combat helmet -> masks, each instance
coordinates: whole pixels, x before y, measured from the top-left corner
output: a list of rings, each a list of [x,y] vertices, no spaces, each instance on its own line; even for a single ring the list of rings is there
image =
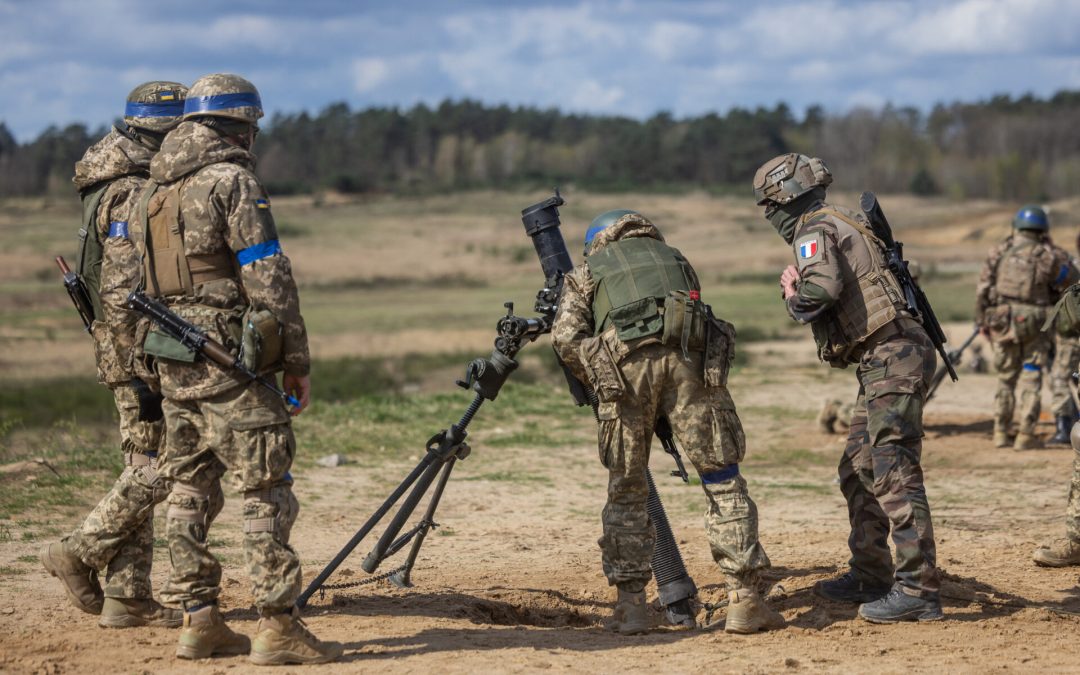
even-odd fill
[[[1050,226],[1048,216],[1045,210],[1041,207],[1037,205],[1025,205],[1015,215],[1012,222],[1014,229],[1023,230],[1048,231]]]
[[[816,187],[826,187],[832,183],[833,176],[822,160],[797,153],[788,153],[776,157],[763,164],[755,174],[753,185],[757,204],[762,205],[771,202],[778,205],[786,204],[807,193]]]
[[[593,240],[598,233],[614,224],[623,217],[629,215],[640,215],[636,211],[625,209],[615,209],[603,213],[594,218],[586,232],[585,239],[585,250],[587,252]]]
[[[200,78],[192,84],[185,102],[183,116],[184,121],[194,117],[208,116],[226,118],[254,125],[264,114],[258,90],[251,82],[237,75],[231,74],[211,74]]]
[[[179,83],[167,81],[150,81],[137,86],[128,94],[123,119],[128,126],[136,129],[160,133],[169,131],[179,123],[184,110],[184,105],[188,90],[186,86]]]

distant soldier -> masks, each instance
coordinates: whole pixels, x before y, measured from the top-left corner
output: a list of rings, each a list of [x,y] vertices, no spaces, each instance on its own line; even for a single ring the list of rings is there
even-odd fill
[[[932,524],[921,468],[922,409],[936,360],[933,345],[920,323],[907,315],[900,285],[884,263],[883,247],[862,215],[824,202],[832,176],[822,160],[792,153],[773,158],[758,170],[753,182],[756,200],[783,239],[792,246],[797,266],[787,266],[780,279],[787,311],[797,322],[811,325],[820,358],[835,367],[855,366],[860,387],[839,472],[841,490],[847,502],[850,522],[851,571],[838,578],[817,583],[815,593],[832,601],[860,603],[859,615],[872,622],[929,621],[943,619],[940,601],[940,582]],[[890,526],[895,547],[895,568],[887,542]]]
[[[991,250],[983,268],[976,294],[975,322],[992,343],[999,384],[995,398],[993,442],[996,448],[1012,446],[1017,450],[1037,448],[1043,445],[1033,432],[1040,413],[1043,368],[1049,362],[1050,338],[1042,330],[1050,306],[1056,302],[1062,290],[1080,278],[1067,252],[1053,244],[1048,237],[1049,221],[1046,212],[1038,206],[1025,206],[1019,210],[1013,220],[1014,233]],[[1019,389],[1019,428],[1014,442],[1009,433],[1016,405],[1015,389]],[[1060,397],[1055,397],[1056,405],[1064,405]]]
[[[168,594],[185,605],[177,656],[200,660],[215,654],[248,654],[255,664],[322,663],[341,655],[341,644],[320,642],[304,627],[295,604],[301,585],[300,561],[288,538],[299,509],[289,472],[296,450],[289,414],[280,398],[255,384],[199,358],[174,339],[152,330],[142,346],[145,353],[155,357],[164,400],[163,409],[168,432],[160,472],[174,482],[167,513],[167,537],[173,568]],[[252,147],[263,112],[259,94],[253,84],[236,75],[219,74],[202,77],[190,88],[181,124],[168,135],[150,166],[151,181],[140,195],[134,221],[144,258],[144,284],[146,292],[235,352],[245,343],[245,357],[256,371],[269,375],[284,369],[284,387],[301,402],[297,414],[308,404],[310,392],[308,340],[290,264],[279,242],[267,194],[255,174]],[[217,605],[222,567],[206,545],[213,487],[226,471],[231,471],[243,493],[243,548],[253,599],[261,618],[253,641],[228,629]]]
[[[666,245],[660,231],[641,214],[618,209],[596,217],[586,235],[586,260],[567,275],[552,333],[553,348],[578,378],[590,384],[599,397],[599,450],[602,464],[609,470],[608,499],[603,512],[603,535],[599,541],[605,576],[619,591],[613,627],[622,634],[642,633],[649,628],[644,588],[653,575],[650,564],[655,534],[646,509],[648,490],[646,476],[651,440],[657,419],[666,416],[699,475],[707,500],[705,524],[713,556],[724,574],[730,596],[725,631],[745,634],[784,626],[783,616],[767,606],[760,594],[759,572],[771,564],[758,539],[757,510],[738,467],[745,453],[744,433],[726,384],[734,346],[734,331],[700,301],[699,279],[681,252]]]
[[[167,497],[168,486],[155,470],[162,437],[161,399],[133,372],[132,353],[136,330],[123,306],[126,290],[138,276],[138,263],[128,231],[137,191],[147,180],[151,161],[167,131],[179,124],[187,88],[179,83],[155,81],[139,85],[128,95],[123,126],[116,127],[89,149],[77,164],[74,181],[83,201],[83,219],[77,268],[92,295],[95,319],[92,324],[99,380],[112,390],[118,412],[125,468],[109,492],[76,530],[61,542],[50,544],[41,553],[42,563],[50,573],[63,581],[73,605],[89,613],[100,614],[99,624],[106,627],[180,626],[182,611],[162,606],[152,599],[151,571],[154,539],[153,508]],[[96,576],[99,569],[106,569],[106,584],[103,593]],[[222,501],[217,487],[213,512],[219,510]]]

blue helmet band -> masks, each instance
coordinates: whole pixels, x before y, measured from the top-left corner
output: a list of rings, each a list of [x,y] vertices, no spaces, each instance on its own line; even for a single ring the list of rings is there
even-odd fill
[[[246,107],[253,107],[262,110],[261,100],[258,93],[249,93],[222,94],[206,96],[188,97],[184,102],[183,111],[185,115],[194,113],[207,112]]]
[[[596,235],[607,227],[606,225],[596,225],[598,226],[593,226],[588,229],[585,236],[585,246],[589,245]]]
[[[148,103],[128,102],[125,107],[124,116],[145,118],[150,117],[174,117],[179,116],[184,112],[185,103],[182,99],[170,102]]]
[[[1047,229],[1049,226],[1049,222],[1045,213],[1042,209],[1024,208],[1017,213],[1014,222],[1017,228],[1021,228],[1025,223],[1038,229]]]

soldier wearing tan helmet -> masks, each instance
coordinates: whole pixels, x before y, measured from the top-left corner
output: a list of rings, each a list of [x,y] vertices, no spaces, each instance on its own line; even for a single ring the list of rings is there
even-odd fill
[[[860,387],[839,469],[841,490],[847,502],[850,524],[851,571],[838,578],[817,583],[815,593],[833,601],[860,603],[859,616],[876,623],[941,620],[940,586],[932,524],[921,469],[922,408],[935,365],[935,350],[920,323],[907,315],[898,283],[884,263],[881,242],[873,235],[863,215],[824,202],[832,176],[822,160],[791,152],[764,163],[754,178],[755,198],[766,216],[793,251],[796,264],[786,267],[780,279],[785,306],[792,319],[811,326],[820,358],[835,367],[855,366]],[[887,543],[890,531],[895,548],[895,565]]]
[[[1042,329],[1050,309],[1064,289],[1080,278],[1067,252],[1053,244],[1048,237],[1049,220],[1045,211],[1039,206],[1025,206],[1018,211],[1013,220],[1014,233],[990,251],[983,268],[976,292],[975,320],[981,331],[991,340],[995,368],[998,373],[998,387],[995,397],[993,440],[996,447],[1013,447],[1020,450],[1042,447],[1042,443],[1035,435],[1035,426],[1040,414],[1043,370],[1048,364],[1052,340]],[[1065,388],[1055,399],[1055,404],[1062,409],[1058,421],[1058,442],[1066,442],[1072,420],[1064,416],[1068,400]],[[1018,406],[1020,415],[1018,431],[1013,441],[1011,433],[1014,411]],[[1066,360],[1073,358],[1070,353],[1061,355]]]
[[[323,663],[343,653],[340,644],[321,642],[304,627],[295,604],[301,589],[300,560],[288,540],[299,506],[292,490],[291,466],[296,447],[289,414],[280,398],[201,359],[164,335],[151,331],[142,344],[160,379],[167,432],[165,458],[158,470],[174,483],[167,513],[167,533],[173,572],[167,590],[185,609],[177,656],[196,660],[216,654],[248,654],[254,664]],[[256,371],[271,377],[284,370],[283,387],[301,402],[294,415],[308,406],[310,390],[308,341],[291,266],[278,238],[269,197],[253,171],[255,158],[251,150],[263,112],[258,90],[236,74],[214,74],[198,79],[189,90],[182,121],[165,139],[150,168],[151,181],[140,195],[133,223],[144,256],[143,288],[233,351],[242,343],[262,346],[246,356]],[[206,546],[214,485],[226,471],[231,471],[244,495],[243,547],[255,605],[261,617],[252,641],[227,627],[217,605],[222,567]]]
[[[73,180],[84,205],[76,270],[85,281],[93,303],[92,335],[94,339],[99,380],[112,390],[119,417],[124,469],[109,492],[79,526],[62,541],[48,545],[40,552],[44,568],[63,582],[71,602],[82,611],[100,615],[99,625],[118,628],[146,625],[179,627],[182,613],[153,601],[150,577],[154,541],[153,508],[168,496],[168,484],[155,470],[162,439],[161,398],[133,371],[132,358],[136,327],[123,305],[127,290],[138,277],[138,265],[128,231],[137,191],[147,182],[151,162],[166,133],[180,122],[187,88],[177,82],[155,81],[138,85],[127,97],[124,121],[91,147],[76,165]],[[213,494],[213,514],[221,507],[220,487]],[[97,571],[105,569],[106,583],[103,591],[97,578]]]

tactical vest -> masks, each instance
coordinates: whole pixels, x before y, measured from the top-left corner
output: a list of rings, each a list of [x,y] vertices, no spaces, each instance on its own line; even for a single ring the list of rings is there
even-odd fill
[[[867,255],[869,271],[856,279],[856,284],[844,283],[839,297],[820,330],[815,330],[815,335],[822,358],[827,361],[846,360],[851,351],[876,331],[896,319],[900,310],[906,306],[901,286],[887,266],[883,253],[884,245],[862,221],[834,208],[828,206],[803,216],[800,225],[820,216],[832,216],[853,229],[861,237],[865,252],[853,251],[854,256]]]
[[[1053,280],[1051,276],[1054,271],[1044,264],[1046,251],[1043,242],[1025,237],[1014,237],[1010,246],[998,261],[995,275],[996,279],[995,290],[998,303],[1018,303],[1045,306],[1051,304],[1050,287]]]
[[[146,293],[151,296],[192,295],[196,285],[220,279],[239,277],[238,262],[229,251],[205,255],[186,255],[184,243],[184,224],[180,206],[185,180],[180,180],[165,186],[150,180],[141,195],[138,211],[144,238],[143,273]]]
[[[77,275],[82,278],[91,300],[94,320],[103,320],[104,314],[100,298],[100,284],[103,253],[103,246],[97,226],[97,212],[109,183],[103,180],[97,187],[82,194],[82,225],[78,233],[80,240],[76,268]]]
[[[693,269],[679,251],[651,237],[634,237],[610,243],[595,254],[587,256],[590,272],[597,285],[592,305],[595,336],[615,325],[619,338],[625,342],[653,336],[674,346],[681,345],[684,351],[699,351],[704,348],[706,308],[696,296],[699,289]]]

